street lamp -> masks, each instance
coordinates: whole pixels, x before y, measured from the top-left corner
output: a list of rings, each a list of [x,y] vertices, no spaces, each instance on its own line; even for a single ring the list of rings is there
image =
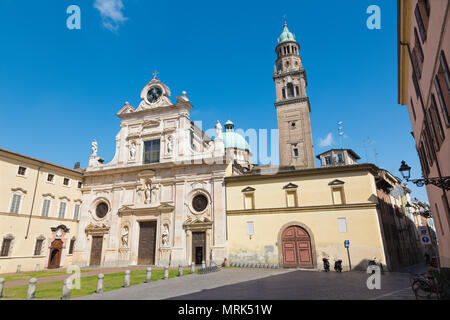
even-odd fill
[[[430,184],[434,185],[442,189],[447,191],[450,190],[450,178],[449,176],[436,178],[432,178],[414,179],[410,180],[410,175],[411,167],[407,165],[405,161],[402,161],[399,170],[406,181],[411,182],[415,184],[419,187]]]

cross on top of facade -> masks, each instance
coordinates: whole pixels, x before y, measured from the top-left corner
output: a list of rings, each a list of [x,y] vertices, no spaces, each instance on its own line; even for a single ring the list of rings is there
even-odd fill
[[[154,79],[156,79],[158,74],[159,74],[159,72],[155,70],[156,71],[152,74],[154,77]]]

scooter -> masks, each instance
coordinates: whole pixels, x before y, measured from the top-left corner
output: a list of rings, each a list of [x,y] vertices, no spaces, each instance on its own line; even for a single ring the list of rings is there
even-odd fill
[[[373,260],[368,260],[368,263],[369,267],[372,266],[377,266],[376,259],[376,258],[371,259]],[[375,274],[375,270],[372,270],[372,274]]]
[[[325,272],[329,272],[330,270],[330,266],[329,259],[325,258],[323,258],[324,270]]]
[[[342,260],[340,259],[336,260],[335,261],[334,270],[337,272],[342,272]]]

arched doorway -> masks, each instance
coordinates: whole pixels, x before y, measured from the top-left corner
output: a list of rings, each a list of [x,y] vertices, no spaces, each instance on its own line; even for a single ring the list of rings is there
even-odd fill
[[[298,226],[295,225],[287,227],[282,234],[282,248],[283,266],[288,268],[292,267],[313,268],[313,263],[311,245],[311,238],[306,230]]]
[[[52,241],[49,255],[49,259],[48,268],[50,269],[59,268],[61,259],[63,243],[62,240],[57,239],[57,240]]]

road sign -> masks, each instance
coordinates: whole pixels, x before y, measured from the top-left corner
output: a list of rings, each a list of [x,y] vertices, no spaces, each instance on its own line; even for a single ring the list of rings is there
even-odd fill
[[[347,249],[350,245],[350,241],[349,240],[345,240],[344,243],[344,244]]]
[[[419,232],[421,243],[425,245],[431,245],[431,239],[428,233],[428,227],[424,226],[420,226],[422,227],[419,227]]]

